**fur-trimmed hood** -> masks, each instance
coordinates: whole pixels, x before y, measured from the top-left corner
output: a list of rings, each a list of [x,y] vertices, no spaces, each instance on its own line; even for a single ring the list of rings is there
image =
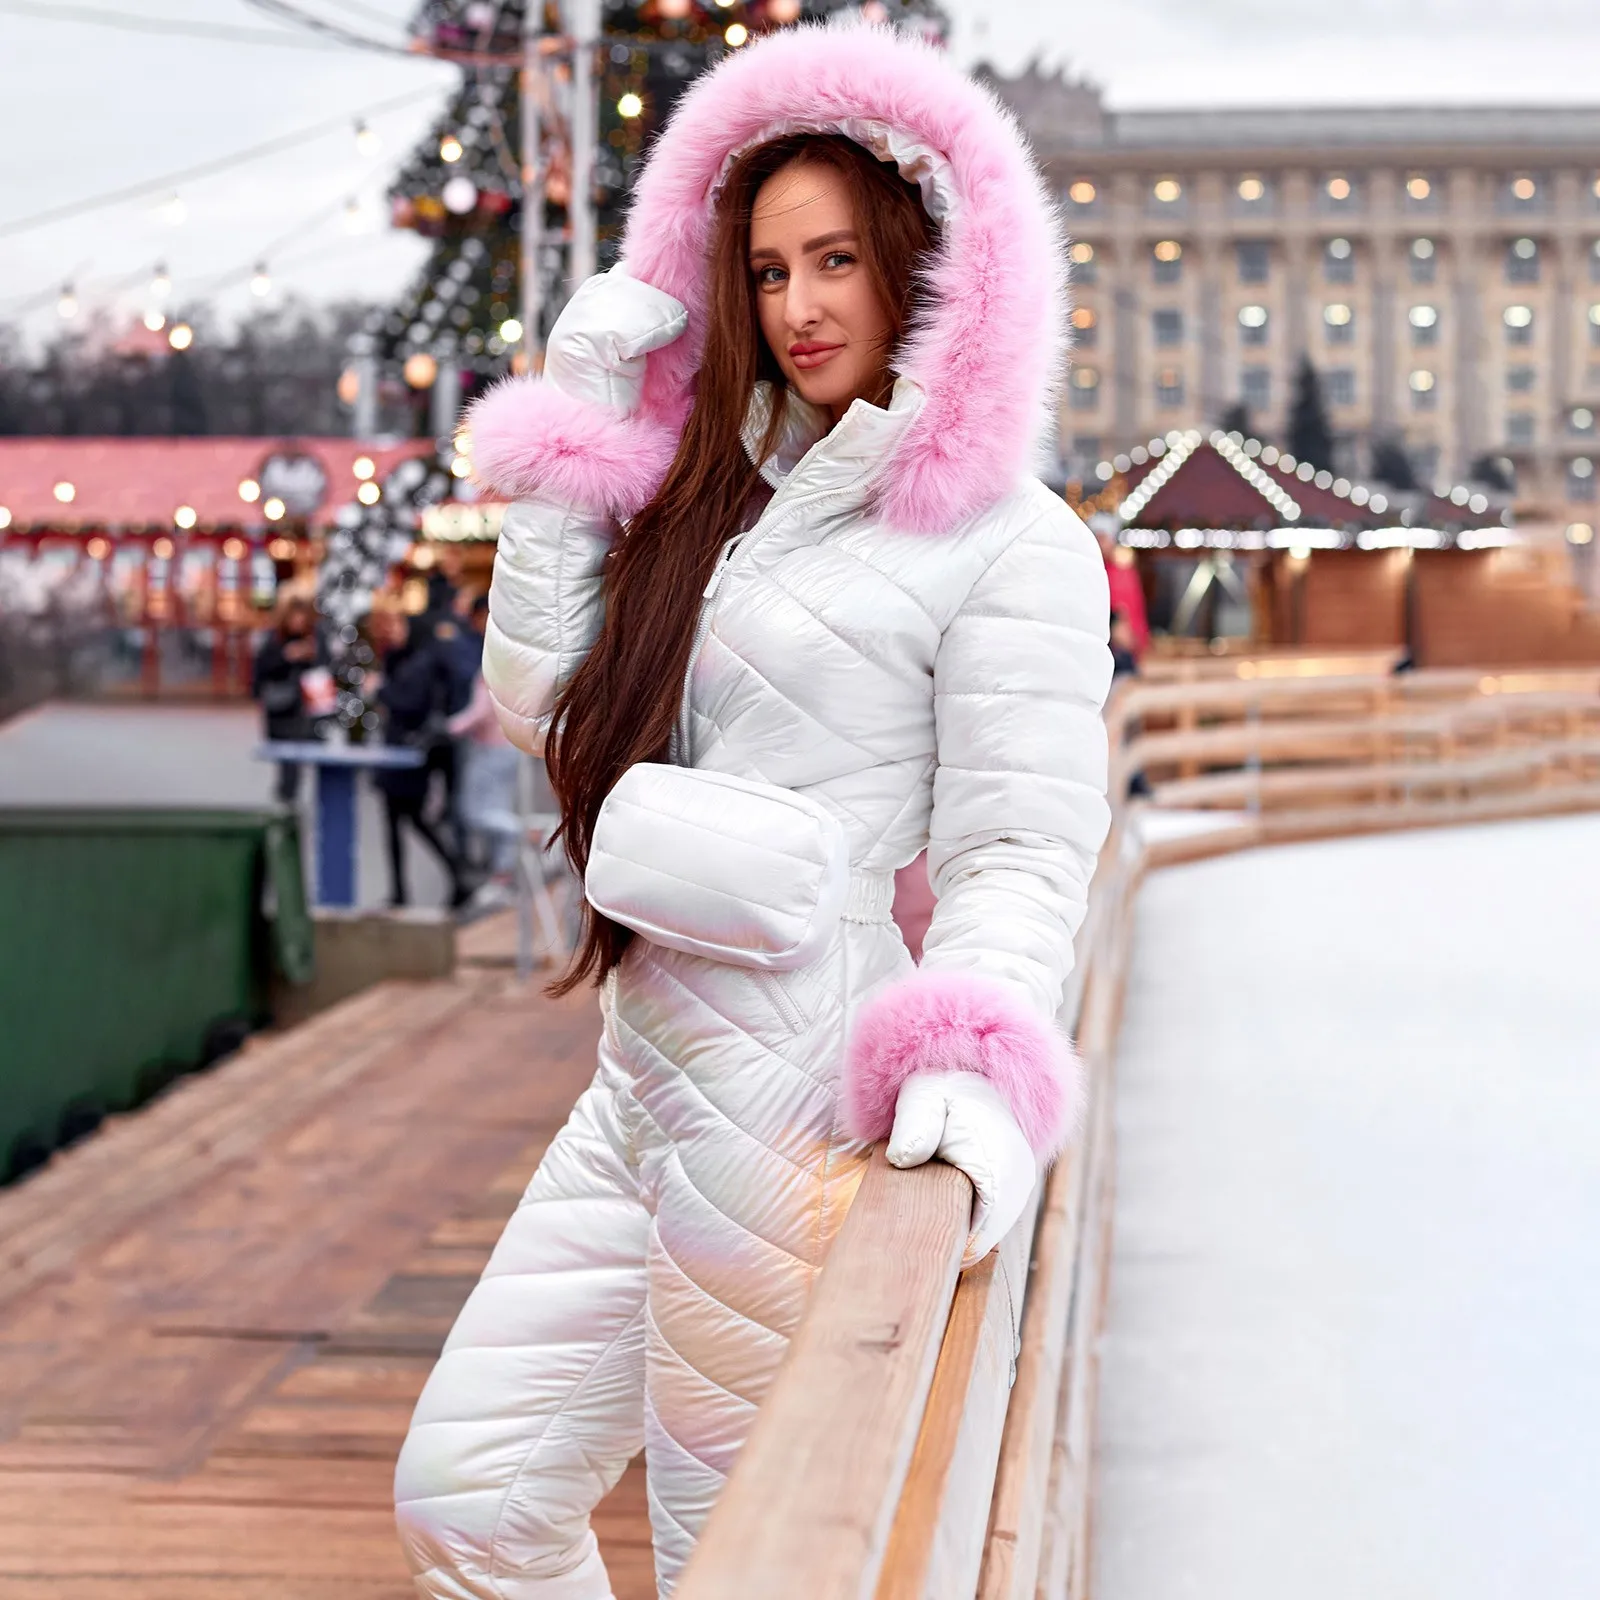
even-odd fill
[[[689,406],[704,336],[708,254],[716,192],[732,158],[751,145],[798,131],[844,133],[916,181],[941,231],[926,310],[901,347],[895,371],[921,391],[924,401],[873,484],[881,515],[895,528],[931,532],[950,530],[1003,498],[1032,467],[1037,446],[1053,434],[1055,390],[1064,353],[1065,258],[1054,208],[1015,122],[990,93],[959,71],[941,50],[883,28],[810,26],[775,33],[732,55],[688,90],[657,142],[635,191],[623,249],[623,270],[681,301],[689,313],[685,336],[649,356],[630,481],[608,500],[622,516],[639,506],[663,474]],[[506,386],[482,403],[473,424],[480,471],[524,484],[541,475],[524,451],[507,451],[515,401]],[[530,426],[539,406],[519,409]]]

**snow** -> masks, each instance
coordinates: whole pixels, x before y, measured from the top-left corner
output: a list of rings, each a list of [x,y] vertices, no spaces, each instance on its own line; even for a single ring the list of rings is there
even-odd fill
[[[1101,1374],[1096,1600],[1568,1599],[1600,1593],[1600,817],[1580,817],[1262,849],[1154,874],[1142,891],[1118,1070],[1118,1169],[1113,1268]]]

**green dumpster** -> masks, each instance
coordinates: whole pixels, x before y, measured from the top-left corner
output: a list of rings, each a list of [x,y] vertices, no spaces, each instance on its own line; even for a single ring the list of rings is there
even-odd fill
[[[264,1019],[272,971],[299,983],[310,977],[313,935],[304,896],[297,820],[287,811],[74,809],[49,811],[0,809],[0,1182],[10,1179],[110,1111],[133,1107],[179,1074],[223,1055]]]

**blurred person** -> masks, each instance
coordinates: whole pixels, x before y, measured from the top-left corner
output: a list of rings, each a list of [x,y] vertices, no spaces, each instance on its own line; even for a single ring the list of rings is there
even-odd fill
[[[1132,550],[1119,545],[1110,533],[1097,530],[1096,535],[1106,569],[1112,614],[1123,617],[1129,650],[1137,662],[1149,646],[1150,634],[1142,582]]]
[[[505,903],[512,894],[520,831],[507,826],[518,819],[517,780],[522,754],[506,739],[480,671],[475,673],[469,704],[449,719],[448,730],[459,742],[461,836],[482,851],[473,864],[484,866],[489,876],[478,892],[486,903]],[[488,621],[488,595],[480,593],[470,601],[469,626],[461,631],[478,640],[478,657],[481,662],[483,634]]]
[[[1059,353],[1061,261],[1052,203],[1012,121],[942,53],[883,28],[770,33],[703,76],[657,138],[634,195],[621,266],[580,285],[551,330],[542,376],[498,385],[472,414],[474,468],[509,505],[498,542],[483,674],[509,738],[548,760],[570,861],[585,878],[585,937],[558,990],[595,983],[603,1022],[596,1076],[547,1152],[429,1377],[396,1467],[397,1521],[419,1593],[435,1600],[606,1600],[613,1594],[589,1514],[644,1446],[658,1587],[670,1595],[765,1395],[878,1140],[896,1167],[946,1159],[975,1181],[963,1259],[978,1262],[1012,1229],[1077,1116],[1080,1072],[1055,1020],[1106,825],[1107,578],[1091,534],[1029,470]],[[890,918],[895,871],[926,849],[936,902],[917,964]]]
[[[1139,670],[1137,640],[1132,626],[1124,613],[1114,609],[1111,611],[1109,640],[1113,663],[1113,676],[1137,675]]]
[[[385,744],[428,752],[440,741],[448,742],[448,707],[452,692],[452,674],[431,626],[423,617],[408,618],[399,607],[388,603],[373,611],[368,628],[380,663],[376,699],[382,710]],[[384,798],[391,877],[390,906],[405,906],[409,901],[405,863],[405,829],[415,832],[437,856],[450,881],[450,907],[459,908],[469,897],[462,860],[450,840],[427,814],[432,768],[426,763],[418,768],[380,769],[373,779]]]
[[[280,601],[274,626],[256,652],[252,667],[251,696],[261,705],[265,740],[272,742],[302,742],[317,738],[317,724],[308,701],[306,678],[309,673],[328,671],[328,655],[310,598],[293,592]],[[278,762],[274,795],[279,803],[290,804],[297,801],[302,767],[294,761]]]

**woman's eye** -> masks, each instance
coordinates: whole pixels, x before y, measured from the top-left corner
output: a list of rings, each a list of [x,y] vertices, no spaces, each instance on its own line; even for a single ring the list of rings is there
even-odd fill
[[[833,251],[825,255],[822,264],[826,267],[841,267],[854,264],[856,258],[847,251]]]
[[[769,287],[783,282],[784,269],[774,265],[770,265],[757,269],[756,276],[758,287]]]

